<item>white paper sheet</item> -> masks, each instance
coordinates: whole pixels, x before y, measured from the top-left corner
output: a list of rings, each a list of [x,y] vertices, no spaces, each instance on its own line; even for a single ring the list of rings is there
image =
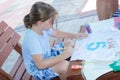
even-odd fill
[[[71,58],[71,60],[85,60],[86,62],[83,69],[83,72],[86,77],[87,80],[94,80],[101,75],[108,72],[112,70],[109,66],[110,63],[115,60],[116,53],[119,52],[120,52],[120,33],[119,31],[115,32],[117,31],[109,31],[105,32],[101,32],[103,33],[97,32],[89,34],[89,37],[85,39],[81,40],[77,40],[75,44],[75,46],[73,54]]]
[[[115,56],[115,53],[120,51],[120,32],[116,32],[116,31],[114,32],[110,31],[112,32],[97,33],[95,33],[89,34],[89,37],[85,39],[81,40],[77,40],[75,44],[75,46],[73,54],[71,58],[71,60],[81,59],[84,60],[113,60]]]
[[[115,30],[114,25],[114,18],[110,18],[112,19],[109,19],[101,21],[90,23],[89,24],[92,31],[93,32],[100,32],[113,31]]]

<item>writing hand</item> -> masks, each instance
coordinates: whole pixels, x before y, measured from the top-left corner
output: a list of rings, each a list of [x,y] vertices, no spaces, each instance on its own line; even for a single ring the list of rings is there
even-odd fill
[[[77,33],[76,35],[75,33],[75,38],[79,39],[83,39],[88,37],[88,34],[82,33]]]

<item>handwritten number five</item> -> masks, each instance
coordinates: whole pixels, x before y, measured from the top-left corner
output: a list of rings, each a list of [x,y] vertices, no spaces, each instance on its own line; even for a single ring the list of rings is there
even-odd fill
[[[105,48],[106,46],[106,42],[97,42],[95,43],[94,42],[90,43],[87,47],[87,49],[92,51],[98,49],[99,47]],[[101,45],[102,46],[100,46],[100,45]]]

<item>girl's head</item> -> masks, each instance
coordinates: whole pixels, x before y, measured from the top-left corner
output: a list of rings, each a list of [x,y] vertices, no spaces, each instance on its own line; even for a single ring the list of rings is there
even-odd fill
[[[57,11],[50,5],[46,3],[40,2],[36,2],[32,7],[29,14],[24,17],[24,23],[26,28],[31,28],[32,26],[40,21],[41,23],[45,23],[47,24],[43,24],[47,26],[48,24],[46,23],[51,23],[51,25],[52,25],[57,14]]]

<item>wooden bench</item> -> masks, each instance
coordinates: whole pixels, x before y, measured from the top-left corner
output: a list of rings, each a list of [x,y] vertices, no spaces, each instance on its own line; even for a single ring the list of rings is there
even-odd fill
[[[0,23],[0,67],[1,67],[7,58],[12,51],[12,50],[16,50],[20,55],[18,59],[10,72],[10,73],[5,72],[2,68],[0,68],[0,80],[35,80],[33,77],[28,74],[26,70],[23,62],[22,53],[21,44],[19,43],[20,35],[18,34],[9,26],[3,21],[1,22]],[[57,39],[56,41],[52,41],[51,43],[51,47],[52,46],[57,43],[61,41],[63,41],[63,39]],[[54,78],[54,80],[60,80],[59,77],[58,78]]]
[[[3,80],[36,80],[33,78],[27,73],[23,63],[22,52],[21,48],[21,44],[18,42],[20,38],[20,35],[18,34],[10,27],[3,21],[1,22],[0,23],[0,67],[1,67],[9,55],[12,51],[13,49],[17,51],[20,55],[18,59],[12,69],[9,74],[4,71],[4,70],[0,68],[0,79]]]

